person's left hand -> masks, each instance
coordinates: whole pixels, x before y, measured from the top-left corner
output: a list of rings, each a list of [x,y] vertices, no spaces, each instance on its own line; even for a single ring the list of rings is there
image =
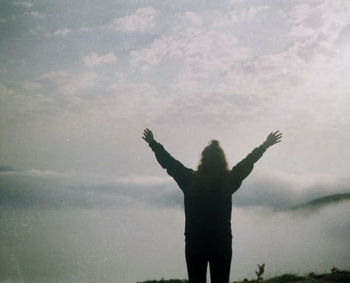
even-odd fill
[[[154,139],[152,131],[147,128],[144,131],[142,138],[148,143],[151,143]]]
[[[278,130],[275,132],[271,132],[266,139],[263,144],[266,148],[267,148],[275,144],[280,142],[282,137],[282,133],[278,132],[280,131]]]

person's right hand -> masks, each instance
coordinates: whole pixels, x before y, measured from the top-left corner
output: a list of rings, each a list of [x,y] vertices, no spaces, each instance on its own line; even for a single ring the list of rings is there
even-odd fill
[[[147,128],[144,131],[142,138],[148,143],[151,143],[154,139],[152,131]]]

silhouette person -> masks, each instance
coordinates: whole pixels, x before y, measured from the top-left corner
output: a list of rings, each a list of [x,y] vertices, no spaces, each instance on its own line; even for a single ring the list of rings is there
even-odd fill
[[[145,129],[142,137],[149,145],[155,154],[156,158],[159,163],[176,182],[184,194],[185,224],[185,253],[188,275],[190,283],[205,283],[208,263],[210,268],[211,283],[228,283],[229,279],[232,254],[232,240],[231,223],[232,195],[241,185],[243,180],[250,174],[254,165],[269,147],[281,141],[282,134],[278,131],[270,133],[264,142],[230,170],[226,161],[225,154],[218,141],[214,140],[202,151],[200,163],[196,171],[186,167],[168,153],[161,144],[156,141],[151,130]]]

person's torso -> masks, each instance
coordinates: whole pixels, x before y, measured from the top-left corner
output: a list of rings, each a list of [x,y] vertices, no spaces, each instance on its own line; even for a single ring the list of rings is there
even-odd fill
[[[220,179],[197,182],[194,174],[192,182],[184,194],[184,201],[186,221],[186,225],[185,232],[186,238],[226,239],[232,239],[231,228],[231,222],[232,200],[230,185],[228,179],[228,175],[223,175]]]

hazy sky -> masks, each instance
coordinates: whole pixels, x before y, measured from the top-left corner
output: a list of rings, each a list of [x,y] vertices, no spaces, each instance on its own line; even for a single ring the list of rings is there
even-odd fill
[[[350,26],[350,3],[346,1],[226,1],[215,4],[211,1],[104,1],[103,5],[97,1],[1,1],[0,30],[1,34],[0,49],[1,148],[2,164],[16,168],[106,174],[117,176],[134,175],[158,175],[158,165],[148,165],[154,160],[140,138],[144,127],[152,128],[156,136],[173,154],[188,166],[194,167],[198,163],[200,151],[212,137],[220,140],[232,164],[238,161],[257,145],[261,143],[270,131],[280,129],[284,135],[284,141],[270,152],[260,166],[297,174],[333,174],[340,176],[349,176],[350,151],[348,145],[350,138],[349,126]]]
[[[157,140],[188,167],[196,168],[202,150],[210,139],[218,139],[225,150],[230,165],[234,165],[264,141],[269,132],[279,129],[283,134],[283,141],[267,151],[233,201],[238,205],[255,205],[279,208],[298,204],[326,194],[349,192],[350,165],[350,4],[349,0],[270,1],[260,0],[204,1],[171,0],[135,1],[42,1],[0,0],[0,170],[3,211],[14,224],[25,215],[31,215],[34,229],[43,229],[45,223],[57,223],[53,231],[60,231],[60,225],[80,223],[86,209],[90,217],[81,231],[89,231],[100,220],[93,218],[104,215],[111,220],[117,206],[121,214],[101,230],[105,234],[90,236],[97,240],[113,241],[117,221],[135,219],[145,213],[153,217],[162,209],[174,217],[179,234],[176,244],[180,249],[169,262],[182,261],[174,268],[180,272],[151,273],[158,268],[144,266],[150,259],[140,259],[139,273],[131,272],[125,282],[173,275],[186,275],[182,251],[183,215],[181,209],[182,196],[155,160],[151,151],[141,138],[143,127],[152,129]],[[8,224],[2,235],[15,255],[20,245],[13,241],[14,226]],[[30,255],[34,236],[19,239]],[[256,223],[260,215],[248,210],[247,223]],[[138,202],[138,210],[132,216],[128,202]],[[47,218],[40,223],[37,211],[46,211]],[[286,219],[273,216],[267,227]],[[141,240],[129,241],[131,249],[138,249]],[[343,242],[339,241],[331,253],[336,257]],[[344,215],[345,205],[334,209],[336,215]],[[107,269],[118,263],[130,267],[126,261],[116,259]],[[142,227],[146,239],[154,228]],[[126,227],[125,234],[135,233],[137,227]],[[42,279],[40,270],[30,270],[25,274],[35,274]],[[88,249],[90,239],[79,234]],[[316,226],[322,220],[307,219]],[[344,262],[345,256],[340,256],[336,262]],[[120,238],[113,243],[123,246]],[[350,250],[345,252],[349,263]],[[165,215],[159,222],[167,223]],[[337,239],[345,237],[340,231]],[[39,259],[46,262],[45,254]]]

